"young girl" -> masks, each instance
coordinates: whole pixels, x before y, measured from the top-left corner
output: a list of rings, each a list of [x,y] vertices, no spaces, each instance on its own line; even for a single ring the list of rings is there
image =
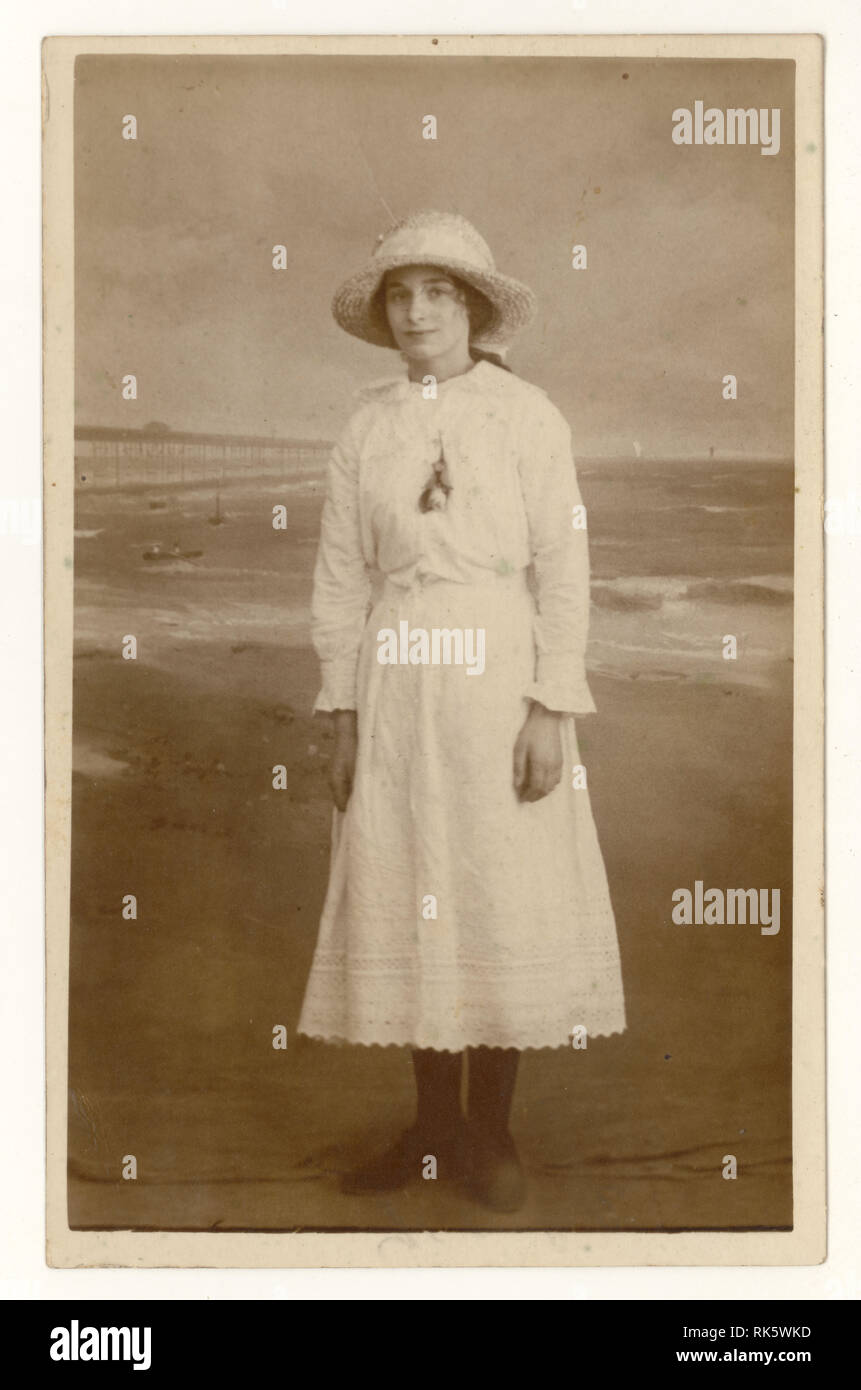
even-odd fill
[[[535,301],[530,289],[497,272],[489,248],[474,227],[460,216],[428,211],[411,216],[380,237],[370,262],[337,291],[333,316],[345,331],[377,346],[400,349],[409,374],[365,388],[331,455],[312,599],[312,634],[323,672],[315,710],[330,711],[334,723],[332,857],[327,895],[298,1031],[330,1041],[411,1047],[418,1099],[416,1121],[385,1153],[347,1175],[342,1186],[353,1193],[395,1189],[420,1177],[426,1155],[490,1207],[513,1211],[525,1200],[525,1176],[507,1125],[519,1057],[526,1048],[570,1047],[574,1028],[585,1027],[588,1038],[625,1030],[625,1010],[614,915],[576,742],[574,716],[595,710],[583,666],[589,613],[588,543],[567,422],[541,389],[522,381],[481,345],[503,344],[533,316]],[[468,1116],[460,1112],[461,1069],[468,1051]]]

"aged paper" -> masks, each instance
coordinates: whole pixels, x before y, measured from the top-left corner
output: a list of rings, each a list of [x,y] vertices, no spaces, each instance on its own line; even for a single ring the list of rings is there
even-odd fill
[[[511,1266],[813,1264],[825,1258],[822,625],[822,56],[819,36],[47,39],[44,46],[45,507],[48,1075],[48,1262],[55,1266]],[[497,269],[481,283],[513,317],[496,272],[534,293],[538,312],[500,355],[476,368],[489,390],[539,388],[569,424],[588,534],[592,602],[586,668],[596,712],[575,712],[577,760],[545,802],[587,793],[609,886],[624,989],[624,1027],[583,1027],[579,1001],[559,1045],[523,1045],[490,965],[456,1009],[495,1021],[466,1042],[520,1051],[509,1121],[526,1187],[507,1211],[431,1152],[405,1185],[356,1194],[343,1179],[410,1125],[416,1100],[409,1046],[368,1046],[389,1036],[325,1042],[298,1031],[342,821],[332,813],[333,719],[312,709],[321,686],[311,627],[312,584],[332,452],[364,386],[408,373],[399,353],[341,331],[329,304],[394,226],[423,208],[465,218],[490,245]],[[396,913],[388,888],[410,866],[380,862],[380,957]],[[461,765],[419,752],[456,802]],[[553,959],[536,892],[529,951]],[[418,910],[442,942],[447,921],[430,889]],[[517,890],[536,869],[515,857],[498,869]],[[407,987],[391,965],[380,974],[394,1010]],[[453,512],[469,451],[453,457]],[[354,962],[344,988],[355,1002],[364,965]],[[457,922],[481,920],[475,894]],[[345,930],[358,931],[354,889]]]

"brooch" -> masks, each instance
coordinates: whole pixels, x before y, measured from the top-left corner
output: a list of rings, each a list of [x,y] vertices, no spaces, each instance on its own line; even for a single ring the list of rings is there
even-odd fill
[[[442,442],[440,437],[440,454],[438,459],[432,466],[432,475],[420,495],[418,504],[420,511],[424,512],[445,510],[448,497],[452,489],[448,481],[447,468]]]

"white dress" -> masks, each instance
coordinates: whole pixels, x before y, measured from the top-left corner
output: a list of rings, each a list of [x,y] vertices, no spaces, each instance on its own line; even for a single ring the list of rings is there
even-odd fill
[[[324,674],[315,710],[357,709],[359,748],[347,812],[333,811],[330,877],[298,1032],[331,1041],[455,1050],[478,1045],[519,1048],[571,1046],[573,1029],[584,1026],[589,1037],[625,1030],[625,1007],[615,922],[587,787],[583,788],[573,715],[595,711],[583,664],[589,613],[588,545],[566,420],[541,389],[483,360],[467,372],[438,383],[436,400],[404,376],[365,388],[331,455],[312,599],[312,637]],[[562,712],[563,781],[542,801],[520,802],[513,784],[513,749],[532,699]],[[450,490],[444,510],[423,512],[417,504],[443,444]],[[387,630],[398,637],[397,664],[383,664],[380,655],[393,652]],[[484,670],[480,670],[478,629],[484,632]],[[432,652],[432,630],[449,630]]]

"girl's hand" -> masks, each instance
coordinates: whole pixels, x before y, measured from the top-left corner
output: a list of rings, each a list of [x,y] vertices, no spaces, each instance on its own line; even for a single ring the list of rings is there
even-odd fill
[[[561,781],[563,759],[560,726],[561,713],[548,710],[534,702],[516,740],[514,751],[514,786],[520,801],[534,802],[547,796]]]
[[[357,729],[357,713],[353,710],[337,710],[333,712],[334,746],[329,773],[329,781],[336,807],[342,813],[346,811],[352,788],[356,762],[358,738]]]

